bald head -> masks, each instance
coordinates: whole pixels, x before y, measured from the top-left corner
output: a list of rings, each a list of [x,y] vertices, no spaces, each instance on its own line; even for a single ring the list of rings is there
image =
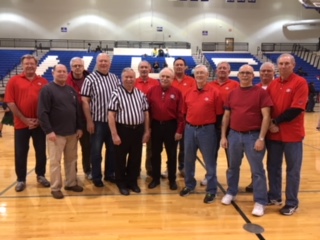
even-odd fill
[[[54,82],[59,85],[63,85],[62,86],[66,84],[68,74],[66,66],[62,64],[58,64],[53,68],[53,72]]]
[[[97,70],[103,74],[107,74],[109,72],[111,64],[110,56],[106,53],[101,53],[99,54],[98,55],[96,61],[97,66]]]

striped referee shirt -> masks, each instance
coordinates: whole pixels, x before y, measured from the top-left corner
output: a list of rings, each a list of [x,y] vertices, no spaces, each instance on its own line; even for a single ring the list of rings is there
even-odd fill
[[[120,81],[118,77],[114,74],[109,72],[107,75],[103,74],[98,71],[94,71],[86,77],[81,90],[81,95],[90,98],[90,108],[93,121],[107,122],[107,112],[108,112],[107,108],[111,98],[112,92],[116,89],[119,84],[120,86]]]
[[[108,110],[110,111],[117,112],[116,121],[118,123],[128,125],[138,125],[144,123],[145,119],[145,115],[144,112],[148,111],[148,105],[147,100],[145,94],[135,87],[131,93],[126,90],[123,86],[119,86],[116,90],[113,91],[111,100],[109,104]]]

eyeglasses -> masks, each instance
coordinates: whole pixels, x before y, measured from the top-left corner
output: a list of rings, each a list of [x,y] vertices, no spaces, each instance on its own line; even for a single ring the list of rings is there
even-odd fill
[[[264,70],[266,69],[259,71],[264,73],[267,72],[265,73],[270,73],[274,71],[272,70]]]
[[[72,65],[73,68],[79,68],[83,67],[83,65],[79,65],[81,64],[77,65]]]
[[[254,73],[251,72],[239,72],[240,75],[250,75]]]

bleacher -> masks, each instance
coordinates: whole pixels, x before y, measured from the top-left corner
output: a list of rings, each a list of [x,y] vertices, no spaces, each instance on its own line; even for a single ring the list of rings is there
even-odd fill
[[[11,72],[16,66],[20,64],[21,58],[23,55],[28,54],[32,54],[33,52],[34,51],[26,50],[0,50],[0,77],[3,78]]]
[[[303,68],[303,72],[307,73],[307,76],[302,76],[309,82],[314,82],[316,90],[316,91],[320,91],[320,81],[317,81],[317,78],[316,78],[319,74],[319,70],[301,58],[296,55],[294,55],[296,63],[296,65],[294,71],[295,72],[297,72],[299,68]],[[281,54],[282,53],[267,53],[269,54],[265,54],[272,62],[276,63],[278,58]]]
[[[51,81],[53,80],[52,71],[53,66],[59,63],[60,64],[64,64],[67,68],[69,72],[70,70],[70,60],[74,57],[82,57],[85,63],[85,69],[86,69],[90,72],[92,72],[94,68],[95,64],[95,60],[97,53],[93,52],[77,51],[49,51],[40,61],[39,66],[37,70],[37,74],[42,76],[46,78],[47,80]]]
[[[224,61],[228,62],[230,64],[231,68],[230,78],[236,80],[238,80],[237,76],[238,72],[239,69],[242,65],[247,64],[251,65],[253,67],[254,71],[255,79],[254,77],[253,83],[256,84],[260,82],[260,80],[259,75],[260,77],[259,69],[262,63],[253,55],[249,53],[204,53],[204,55],[207,60],[213,69],[216,69],[218,63]]]
[[[160,69],[162,69],[165,63],[166,63],[169,68],[173,69],[173,64],[174,60],[178,58],[184,58],[188,67],[186,74],[190,75],[191,73],[192,68],[194,68],[196,64],[192,56],[185,56],[163,57],[142,56],[128,55],[115,55],[112,60],[112,64],[110,70],[110,72],[116,74],[120,79],[122,70],[126,67],[131,67],[136,72],[136,76],[139,76],[138,69],[138,65],[141,61],[145,61],[150,62],[151,66],[156,62],[158,62],[160,66]],[[158,79],[158,73],[150,73],[150,77]]]

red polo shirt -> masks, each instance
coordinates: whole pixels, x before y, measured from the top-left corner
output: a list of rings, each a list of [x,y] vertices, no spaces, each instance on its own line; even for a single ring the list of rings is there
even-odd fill
[[[274,104],[271,116],[272,119],[276,118],[288,109],[291,108],[299,108],[304,110],[308,99],[308,85],[306,80],[296,74],[292,73],[287,80],[282,81],[281,77],[273,80],[267,89]],[[279,124],[279,133],[268,133],[267,137],[272,140],[286,142],[301,142],[305,135],[304,126],[304,114],[303,112],[297,117],[289,122],[284,122]]]
[[[48,81],[44,78],[37,76],[31,81],[26,78],[24,74],[23,74],[12,77],[6,86],[5,102],[10,103],[14,103],[23,115],[28,118],[37,118],[38,99],[41,90],[44,86],[48,84]],[[15,129],[21,129],[29,127],[23,123],[18,117],[14,116],[14,125]]]
[[[177,133],[182,134],[184,130],[184,126],[185,122],[183,112],[182,114],[183,102],[182,93],[174,87],[170,87],[165,92],[160,85],[159,85],[150,89],[147,95],[147,97],[149,104],[149,111],[151,119],[157,120],[158,121],[162,121],[177,120],[178,124]]]
[[[222,99],[223,103],[225,103],[227,99],[228,96],[233,89],[238,88],[240,84],[237,81],[229,79],[227,81],[221,84],[216,80],[209,83],[210,85],[215,87],[219,90],[220,94],[220,96]]]
[[[140,77],[136,79],[135,86],[136,87],[144,93],[147,94],[150,89],[154,86],[155,86],[159,85],[159,81],[153,78],[148,77],[147,81],[142,80]]]
[[[176,77],[175,77],[173,81],[172,86],[180,90],[181,91],[183,96],[185,96],[188,91],[195,86],[196,86],[196,82],[195,79],[189,76],[185,75],[181,81],[179,82]]]
[[[193,125],[200,125],[211,124],[216,123],[216,115],[222,115],[224,111],[223,108],[223,104],[219,94],[219,91],[215,88],[207,84],[202,90],[198,90],[196,85],[186,93],[184,100],[184,104],[183,113],[186,114],[186,122],[187,122]]]

